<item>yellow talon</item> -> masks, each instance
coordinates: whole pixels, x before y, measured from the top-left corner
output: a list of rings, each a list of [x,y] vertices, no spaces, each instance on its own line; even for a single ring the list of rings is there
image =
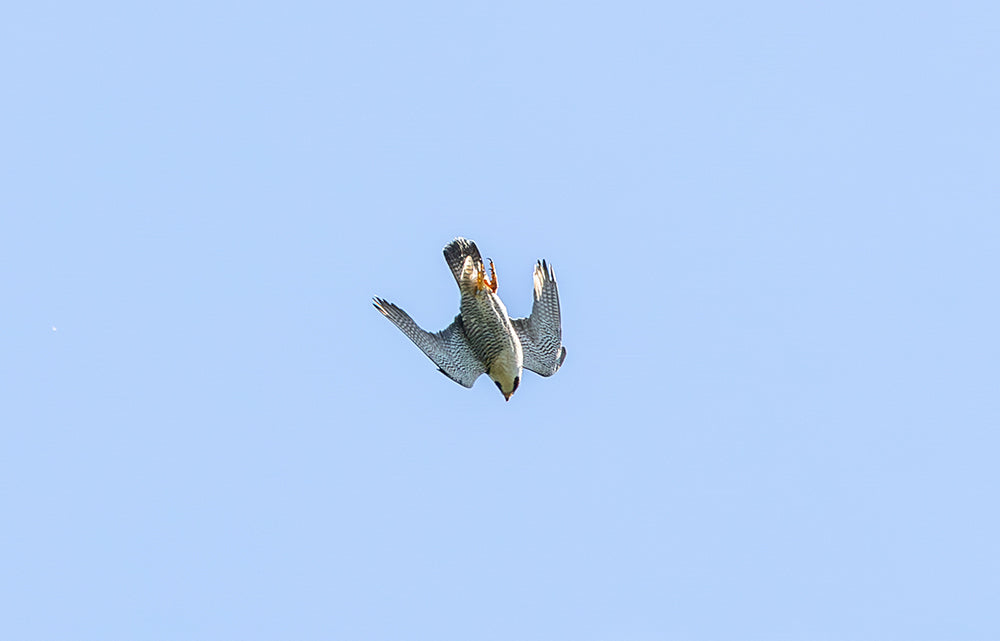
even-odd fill
[[[488,288],[494,293],[497,291],[498,283],[494,264],[491,258],[490,260],[490,277],[487,281],[485,267],[482,262],[479,263],[476,270],[476,290],[481,291]]]
[[[489,286],[493,293],[496,293],[498,286],[498,282],[494,264],[491,258],[490,261],[490,269],[491,277],[490,281]]]

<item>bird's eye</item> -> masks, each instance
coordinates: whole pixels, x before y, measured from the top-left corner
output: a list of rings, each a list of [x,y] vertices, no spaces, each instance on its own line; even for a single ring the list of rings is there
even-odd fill
[[[503,392],[501,384],[499,381],[495,381],[495,384],[501,392]]]
[[[518,389],[520,377],[515,377],[513,383],[512,390],[511,394],[512,393]]]

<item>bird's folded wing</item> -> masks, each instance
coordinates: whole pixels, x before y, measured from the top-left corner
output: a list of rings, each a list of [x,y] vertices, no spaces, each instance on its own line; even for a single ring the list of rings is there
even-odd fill
[[[456,317],[452,324],[440,332],[432,333],[422,330],[409,315],[397,306],[380,298],[374,298],[374,306],[393,323],[436,364],[441,372],[464,387],[472,387],[476,379],[486,370],[467,342],[460,315]]]
[[[523,353],[523,367],[544,376],[550,376],[558,370],[565,359],[566,351],[561,344],[561,323],[558,287],[551,267],[543,260],[536,264],[534,272],[534,298],[531,315],[526,318],[512,319],[513,326],[521,342]]]

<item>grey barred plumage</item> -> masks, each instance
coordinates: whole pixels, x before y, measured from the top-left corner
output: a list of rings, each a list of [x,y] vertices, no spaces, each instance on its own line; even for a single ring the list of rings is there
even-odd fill
[[[551,376],[561,367],[566,355],[566,350],[561,344],[561,322],[558,292],[553,269],[542,259],[536,265],[534,273],[534,300],[530,317],[512,320],[513,327],[521,342],[524,355],[523,367],[544,376]]]
[[[461,292],[460,313],[446,329],[435,333],[425,332],[400,308],[380,298],[374,298],[374,306],[392,322],[436,364],[441,372],[465,387],[470,387],[482,373],[489,374],[507,401],[518,387],[523,369],[528,369],[544,376],[550,376],[558,370],[565,359],[566,351],[561,342],[561,326],[558,291],[553,269],[544,260],[537,262],[534,272],[534,296],[531,316],[512,320],[496,292],[498,284],[494,265],[490,260],[490,276],[488,280],[481,255],[475,243],[463,238],[456,238],[443,249],[444,257],[455,278]]]

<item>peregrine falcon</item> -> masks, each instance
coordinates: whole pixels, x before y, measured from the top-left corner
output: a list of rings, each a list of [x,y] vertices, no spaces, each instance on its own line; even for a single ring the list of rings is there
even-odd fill
[[[374,306],[392,322],[434,362],[442,373],[461,385],[471,388],[478,377],[485,372],[493,381],[507,401],[519,386],[523,368],[544,376],[551,376],[561,367],[567,352],[561,344],[561,329],[558,290],[553,270],[543,259],[534,268],[534,296],[531,316],[511,320],[505,306],[496,293],[498,284],[495,268],[491,259],[489,280],[479,250],[473,241],[458,237],[443,249],[444,257],[456,280],[461,294],[460,313],[449,326],[440,332],[432,333],[423,330],[399,307],[380,298],[373,298]]]

